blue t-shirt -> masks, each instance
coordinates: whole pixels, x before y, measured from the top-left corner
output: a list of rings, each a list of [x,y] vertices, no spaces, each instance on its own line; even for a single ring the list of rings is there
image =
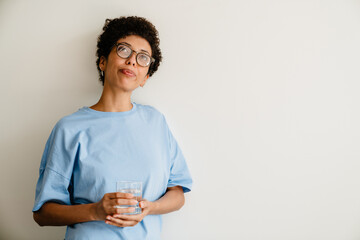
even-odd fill
[[[88,107],[83,107],[76,112],[59,120],[53,129],[46,144],[41,162],[33,211],[38,211],[45,202],[52,201],[67,205],[92,203],[100,201],[105,193],[116,192],[116,181],[141,181],[143,185],[143,198],[152,201],[159,199],[166,191],[167,187],[182,186],[184,192],[190,191],[192,186],[192,180],[184,157],[166,122],[164,115],[151,106],[138,104],[132,101],[133,106],[131,110],[123,112],[103,112],[94,110]],[[162,222],[161,215],[148,215],[139,223],[133,227],[118,227],[106,224],[102,221],[94,221],[75,224],[67,227],[66,238],[70,240],[83,239],[138,239],[159,240]]]

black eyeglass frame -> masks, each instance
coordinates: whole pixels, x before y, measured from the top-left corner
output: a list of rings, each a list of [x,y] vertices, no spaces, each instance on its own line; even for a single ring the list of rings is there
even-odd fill
[[[133,54],[135,51],[136,55],[136,61],[139,66],[144,67],[149,67],[154,61],[155,63],[155,59],[146,53],[142,52],[138,52],[134,50],[129,46],[125,44],[121,43],[116,43],[114,44],[116,53],[120,58],[126,59],[130,58]],[[119,55],[117,50],[120,45],[127,47],[131,50],[130,55],[127,57],[126,58],[122,57]],[[147,66],[143,66],[139,64],[138,59],[138,54],[142,54],[148,56],[150,58],[150,62]]]

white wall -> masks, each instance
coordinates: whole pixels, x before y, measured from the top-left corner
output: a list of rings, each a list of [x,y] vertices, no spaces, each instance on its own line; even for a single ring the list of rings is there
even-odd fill
[[[353,0],[308,0],[288,1],[284,0],[228,1],[138,1],[27,1],[1,0],[0,5],[1,134],[0,139],[1,166],[0,171],[0,239],[62,239],[65,227],[39,227],[32,219],[32,209],[40,159],[47,139],[53,126],[62,116],[75,112],[79,107],[93,105],[100,96],[102,87],[98,81],[95,63],[96,40],[106,19],[127,15],[138,15],[148,18],[159,30],[164,61],[160,68],[143,89],[135,91],[133,97],[134,102],[153,105],[164,113],[186,157],[194,179],[194,190],[187,195],[187,202],[182,210],[164,216],[163,239],[180,240],[188,239],[305,240],[360,240],[360,126],[359,96],[360,84],[360,2]]]

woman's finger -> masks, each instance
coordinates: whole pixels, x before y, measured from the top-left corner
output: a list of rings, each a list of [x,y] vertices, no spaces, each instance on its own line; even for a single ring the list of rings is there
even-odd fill
[[[134,207],[130,207],[128,208],[113,208],[115,209],[113,213],[114,214],[120,214],[127,213],[131,213],[135,212],[135,208]]]
[[[128,205],[136,205],[138,202],[136,200],[130,199],[114,199],[110,200],[107,200],[104,207],[106,214],[113,214],[118,213],[122,213],[125,212],[117,209],[122,209],[127,208]],[[123,208],[120,206],[124,206]],[[129,211],[124,211],[126,212],[128,212]],[[126,208],[125,206],[123,205],[126,205]]]
[[[144,208],[148,207],[147,201],[141,201],[139,204],[140,208]]]
[[[113,199],[112,198],[111,203],[113,206],[118,205],[134,205],[138,204],[138,201],[137,201],[133,199]]]
[[[121,219],[127,221],[134,221],[138,222],[142,221],[143,217],[144,218],[143,214],[126,215],[122,214],[114,214],[113,217],[116,218]]]
[[[120,227],[127,227],[134,226],[139,222],[133,221],[129,221],[117,218],[111,217],[112,216],[107,216],[106,219],[105,223],[108,224]]]
[[[130,193],[114,192],[113,193],[109,193],[105,194],[110,199],[115,199],[122,198],[129,199],[134,198],[134,195]]]

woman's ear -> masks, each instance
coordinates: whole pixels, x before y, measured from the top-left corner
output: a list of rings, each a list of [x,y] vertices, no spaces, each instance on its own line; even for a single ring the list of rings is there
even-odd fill
[[[99,69],[100,67],[101,71],[104,71],[106,67],[106,62],[107,64],[106,59],[103,55],[102,57],[101,55],[99,63]]]

